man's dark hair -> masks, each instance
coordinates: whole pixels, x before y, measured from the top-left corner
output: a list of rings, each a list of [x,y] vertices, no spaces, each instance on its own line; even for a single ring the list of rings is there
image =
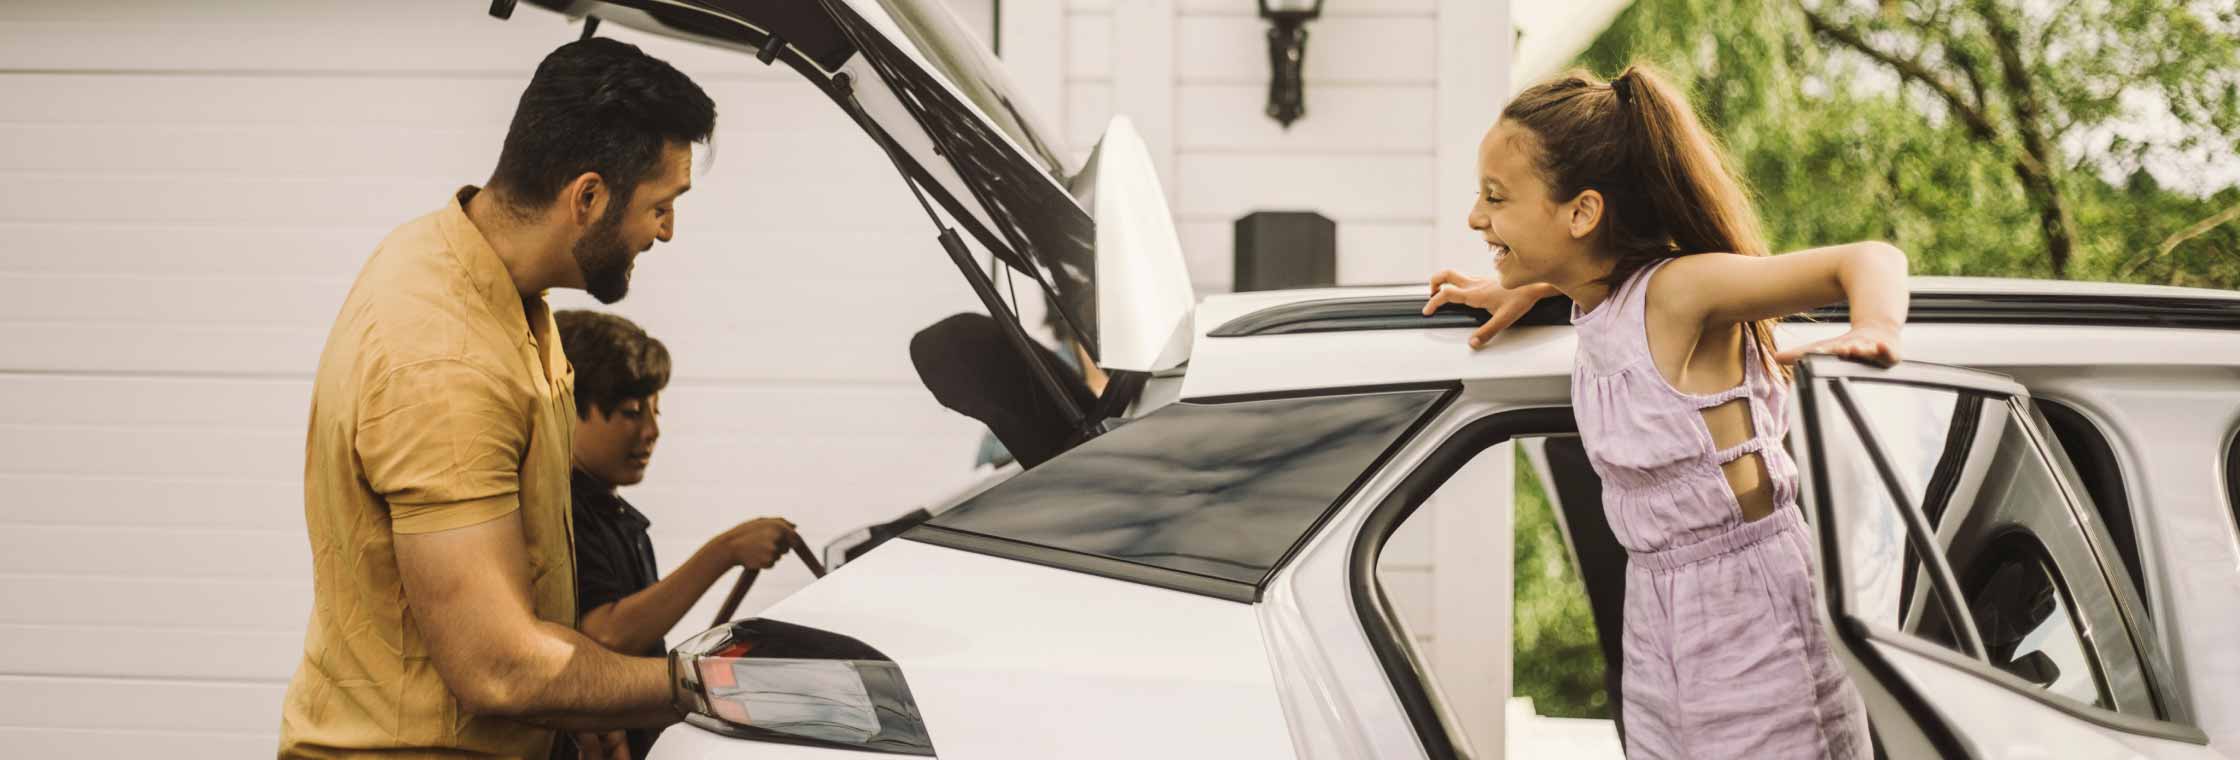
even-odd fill
[[[715,104],[696,83],[667,63],[645,54],[636,46],[611,39],[595,37],[564,44],[545,57],[519,100],[490,183],[519,212],[547,209],[572,179],[586,172],[596,173],[612,188],[617,208],[628,203],[639,183],[652,174],[667,144],[705,142],[714,130]]]
[[[578,419],[587,419],[594,405],[603,415],[611,415],[623,401],[648,397],[665,389],[671,375],[671,359],[665,346],[631,321],[613,314],[586,310],[563,310],[553,314],[564,352],[575,370]]]

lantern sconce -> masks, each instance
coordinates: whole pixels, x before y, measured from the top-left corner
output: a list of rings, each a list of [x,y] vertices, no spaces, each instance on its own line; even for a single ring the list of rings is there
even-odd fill
[[[1271,76],[1266,113],[1287,128],[1304,114],[1302,68],[1307,33],[1304,27],[1305,22],[1318,18],[1322,4],[1322,0],[1257,0],[1260,17],[1268,20],[1271,26],[1267,34]]]

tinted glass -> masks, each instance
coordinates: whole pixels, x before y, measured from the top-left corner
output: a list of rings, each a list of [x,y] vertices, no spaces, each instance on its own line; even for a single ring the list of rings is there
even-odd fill
[[[1109,432],[983,493],[930,521],[935,526],[1256,585],[1418,421],[1434,410],[1447,390],[1408,391],[1206,404],[1179,402]]]
[[[1853,382],[1846,385],[1867,424],[1887,455],[1904,491],[1934,522],[1938,510],[1930,506],[1929,487],[1950,449],[1966,447],[1967,441],[1951,442],[1956,407],[1961,395],[1949,390],[1883,383]]]
[[[2112,706],[2094,665],[2093,647],[2079,635],[2074,605],[2062,589],[2074,586],[2105,601],[2107,585],[2098,577],[2063,578],[2060,569],[2046,559],[2045,545],[2083,547],[2056,475],[2031,442],[2022,420],[2009,413],[1999,424],[2000,433],[1979,492],[1969,505],[1955,504],[1948,559],[1961,573],[1962,590],[1992,664],[2058,693],[2104,707]]]
[[[1909,633],[1958,652],[1962,651],[1945,617],[1934,585],[1925,582],[1911,549],[1902,511],[1911,507],[1896,500],[1871,457],[1869,440],[1860,434],[1831,391],[1823,393],[1819,416],[1824,444],[1822,452],[1835,519],[1834,529],[1843,539],[1837,552],[1847,615],[1890,629]],[[1872,420],[1880,407],[1896,416],[1886,424],[1916,431],[1937,428],[1934,399],[1906,400],[1885,395],[1877,407],[1861,406],[1862,416]],[[1917,468],[1918,460],[1891,462],[1900,471]],[[1950,411],[1949,392],[1925,391],[1945,394],[1944,410]],[[1906,386],[1888,386],[1904,392]],[[1901,486],[1911,488],[1900,475]]]
[[[2096,670],[2086,657],[2087,645],[2081,635],[2070,604],[2054,579],[2055,572],[2043,558],[2043,550],[2022,535],[2012,535],[1986,556],[1962,587],[1986,647],[1986,654],[1993,665],[2048,690],[2084,702],[2106,707],[2110,705],[2095,676]]]
[[[2085,551],[2055,473],[2033,443],[2023,420],[2003,397],[1904,384],[1852,381],[1844,386],[1869,434],[1863,437],[1840,408],[1824,414],[1831,485],[1838,487],[1838,514],[1853,531],[1843,543],[1849,613],[1959,651],[1959,638],[1919,557],[1905,541],[1900,502],[1891,498],[1866,450],[1879,444],[1906,499],[1922,504],[1942,557],[1955,574],[1963,607],[1982,639],[1988,663],[2051,691],[2090,704],[2112,708],[2095,649],[2058,564],[2049,560],[2045,545]],[[2077,580],[2104,600],[2106,587],[2095,575]]]

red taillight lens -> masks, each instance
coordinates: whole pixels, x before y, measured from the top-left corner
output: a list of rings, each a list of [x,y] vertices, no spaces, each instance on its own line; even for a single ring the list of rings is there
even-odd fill
[[[691,712],[686,721],[712,731],[743,738],[931,756],[933,748],[899,665],[855,638],[766,619],[747,619],[707,631],[684,643],[671,654],[679,688]]]

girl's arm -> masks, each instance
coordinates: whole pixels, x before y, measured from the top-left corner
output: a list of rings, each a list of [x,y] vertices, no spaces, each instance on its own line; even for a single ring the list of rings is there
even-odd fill
[[[1851,330],[1837,337],[1778,351],[1776,360],[1791,364],[1807,353],[1825,353],[1889,366],[1898,360],[1899,331],[1906,319],[1910,296],[1906,280],[1908,263],[1904,252],[1884,242],[1861,242],[1764,257],[1733,254],[1706,254],[1681,257],[1663,268],[1650,285],[1649,301],[1653,319],[1697,323],[1710,330],[1736,324],[1787,316],[1840,301],[1849,302]]]

